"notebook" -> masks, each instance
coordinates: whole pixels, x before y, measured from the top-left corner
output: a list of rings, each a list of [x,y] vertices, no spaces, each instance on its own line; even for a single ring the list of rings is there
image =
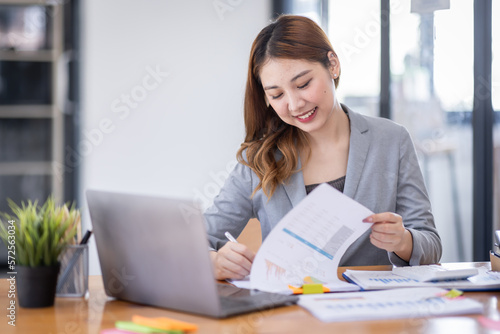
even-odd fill
[[[159,197],[94,190],[87,190],[86,195],[106,294],[121,300],[218,318],[292,304],[298,301],[298,296],[277,294],[239,288],[230,285],[217,283],[214,278],[212,264],[210,259],[204,218],[200,206],[190,200]]]

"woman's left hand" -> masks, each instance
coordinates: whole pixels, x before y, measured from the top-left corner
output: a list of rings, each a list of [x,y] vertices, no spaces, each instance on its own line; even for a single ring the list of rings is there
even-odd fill
[[[364,219],[363,222],[372,223],[372,232],[370,236],[370,240],[373,245],[377,247],[391,252],[395,252],[399,257],[406,261],[409,261],[412,253],[413,243],[411,233],[404,227],[402,217],[397,214],[389,212],[374,214]]]

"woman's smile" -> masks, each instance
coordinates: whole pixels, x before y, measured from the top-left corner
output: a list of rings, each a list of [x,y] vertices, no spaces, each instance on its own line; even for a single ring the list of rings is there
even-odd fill
[[[315,117],[316,113],[317,107],[314,107],[313,109],[300,115],[296,116],[297,120],[303,123],[306,123],[310,121]]]

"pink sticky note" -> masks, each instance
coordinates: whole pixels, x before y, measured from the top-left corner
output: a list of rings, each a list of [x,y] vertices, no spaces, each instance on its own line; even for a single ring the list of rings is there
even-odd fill
[[[105,329],[100,332],[100,334],[134,334],[133,332],[127,331],[122,330],[114,328],[109,328],[111,329]]]
[[[478,320],[482,326],[488,329],[496,330],[500,330],[500,321],[498,320],[494,320],[483,316],[479,316],[478,319]]]

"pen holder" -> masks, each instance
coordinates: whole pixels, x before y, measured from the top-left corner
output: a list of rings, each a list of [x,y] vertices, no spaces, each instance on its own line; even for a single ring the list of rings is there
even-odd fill
[[[88,244],[82,245],[70,245],[66,247],[60,259],[61,267],[58,279],[56,291],[56,297],[83,297],[86,293],[88,289]]]
[[[490,254],[491,270],[494,271],[500,271],[500,258],[497,256],[491,251],[490,250]]]

